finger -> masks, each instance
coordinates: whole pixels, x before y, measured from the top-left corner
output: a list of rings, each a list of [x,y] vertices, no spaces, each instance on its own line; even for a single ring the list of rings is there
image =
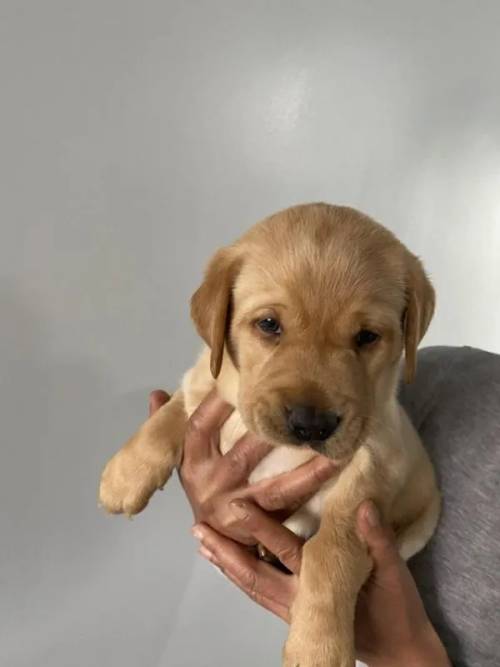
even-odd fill
[[[303,540],[297,536],[279,522],[270,517],[252,502],[241,499],[237,499],[230,502],[230,507],[238,521],[237,525],[253,536],[258,543],[260,543],[279,559],[282,564],[295,574],[299,574],[301,564]]]
[[[236,486],[243,481],[246,481],[255,467],[271,450],[272,446],[258,439],[250,433],[246,433],[243,437],[239,439],[232,449],[223,456],[217,469],[217,477],[220,484],[225,488],[230,485]]]
[[[219,442],[219,431],[222,426],[234,409],[233,407],[218,396],[214,389],[202,402],[191,416],[189,420],[185,439],[184,452],[184,462],[192,463],[203,460],[212,455],[219,454],[218,444]]]
[[[378,570],[388,567],[400,562],[400,556],[398,551],[394,534],[390,527],[382,523],[379,510],[371,500],[363,502],[359,507],[357,514],[357,530],[360,537],[367,545],[376,567]]]
[[[159,408],[170,400],[170,396],[166,391],[162,390],[155,390],[150,393],[149,398],[149,416],[152,416]]]
[[[314,458],[291,471],[270,479],[259,482],[249,489],[253,498],[264,510],[273,511],[300,506],[320,489],[325,482],[333,476],[338,469],[338,464],[322,456],[315,456]]]
[[[204,524],[199,524],[193,528],[193,532],[205,549],[205,558],[210,554],[210,561],[214,564],[234,583],[254,601],[278,615],[285,620],[289,620],[289,609],[293,600],[294,586],[290,576],[283,573],[272,566],[258,559],[243,547],[229,539],[220,535]]]
[[[247,578],[238,577],[231,572],[224,569],[216,563],[213,564],[220,569],[223,574],[243,592],[258,604],[288,623],[290,622],[290,611],[289,607],[281,604],[269,597],[264,593],[253,591],[254,592],[249,591],[246,585],[247,581]]]

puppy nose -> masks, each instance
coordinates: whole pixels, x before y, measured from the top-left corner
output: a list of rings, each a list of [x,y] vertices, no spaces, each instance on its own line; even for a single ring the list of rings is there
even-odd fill
[[[329,438],[336,430],[342,418],[333,411],[319,411],[314,406],[296,405],[286,409],[287,420],[287,424],[289,431],[295,438],[301,442],[323,441]]]

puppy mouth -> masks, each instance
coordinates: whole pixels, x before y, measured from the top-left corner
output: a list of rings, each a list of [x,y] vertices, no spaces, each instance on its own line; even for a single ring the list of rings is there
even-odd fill
[[[322,455],[340,462],[350,458],[361,442],[366,420],[359,416],[352,416],[347,419],[343,419],[339,427],[332,436],[324,439],[317,439],[311,438],[306,441],[295,436],[290,431],[281,415],[262,415],[255,415],[251,419],[253,430],[258,436],[270,444],[276,446],[291,446],[306,449],[310,449]]]

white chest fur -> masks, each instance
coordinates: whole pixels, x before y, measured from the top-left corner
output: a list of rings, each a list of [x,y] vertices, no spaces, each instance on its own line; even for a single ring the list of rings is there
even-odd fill
[[[312,451],[306,448],[290,446],[281,446],[274,449],[259,463],[250,476],[249,482],[254,483],[264,479],[267,479],[292,470],[311,459],[315,455]],[[304,539],[311,537],[318,530],[326,490],[331,488],[333,481],[329,481],[326,488],[317,493],[312,497],[297,511],[284,522],[285,526]],[[238,412],[234,412],[221,432],[221,439],[220,448],[223,453],[227,452],[246,431],[245,427]]]

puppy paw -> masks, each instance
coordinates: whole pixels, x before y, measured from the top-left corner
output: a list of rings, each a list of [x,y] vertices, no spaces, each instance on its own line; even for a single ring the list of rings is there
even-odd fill
[[[124,448],[116,453],[105,467],[101,477],[99,492],[99,503],[109,512],[115,514],[121,513],[131,516],[141,512],[146,506],[155,491],[162,488],[168,480],[177,462],[173,452],[168,452],[159,459],[155,457],[147,457],[136,448]]]

